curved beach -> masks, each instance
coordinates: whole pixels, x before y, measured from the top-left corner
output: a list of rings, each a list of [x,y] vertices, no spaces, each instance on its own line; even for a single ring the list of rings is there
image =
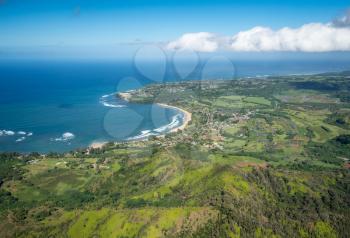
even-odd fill
[[[180,111],[184,114],[184,117],[182,125],[178,126],[179,127],[174,128],[168,132],[176,132],[180,130],[184,130],[188,125],[189,123],[192,119],[192,113],[189,112],[181,108],[165,104],[161,103],[158,103],[156,104],[162,107],[169,108]]]
[[[189,123],[192,119],[192,113],[189,112],[181,108],[162,103],[155,103],[158,105],[164,108],[168,108],[173,109],[182,113],[183,113],[184,117],[183,118],[182,124],[177,127],[173,128],[166,133],[170,133],[177,132],[183,130],[187,127]],[[95,149],[99,149],[103,147],[104,145],[108,143],[109,142],[95,142],[97,141],[90,143],[89,147]],[[122,99],[128,102],[129,102],[130,98],[131,98],[131,94],[127,92],[122,92],[124,93],[118,93],[118,96]],[[143,139],[143,140],[147,140],[147,137]],[[157,135],[160,136],[162,135]]]
[[[170,130],[169,132],[176,132],[180,130],[184,130],[192,119],[192,113],[189,112],[181,108],[162,103],[155,103],[158,105],[162,107],[169,108],[182,112],[184,115],[184,119],[182,125],[179,126]],[[128,102],[129,102],[131,97],[132,97],[131,93],[127,92],[121,92],[117,94],[120,98]]]

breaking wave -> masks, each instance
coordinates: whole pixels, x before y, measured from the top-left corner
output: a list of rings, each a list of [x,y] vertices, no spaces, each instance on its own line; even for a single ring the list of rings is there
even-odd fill
[[[153,130],[157,132],[160,133],[161,133],[172,130],[181,125],[181,123],[183,116],[182,114],[178,114],[173,117],[171,122],[167,125],[160,127],[156,129]]]
[[[115,95],[115,93],[110,94],[104,95],[99,99],[100,103],[106,107],[117,108],[126,107],[126,105],[120,104],[120,102]]]
[[[59,137],[51,139],[51,141],[59,141],[64,142],[72,140],[76,137],[75,136],[73,133],[69,132],[66,132],[62,134],[61,137]]]
[[[33,132],[18,131],[6,130],[0,130],[0,137],[18,137],[14,142],[21,142],[27,139],[27,137],[29,137],[33,135]],[[20,136],[19,138],[18,136]]]
[[[142,140],[147,138],[151,136],[157,136],[163,134],[172,130],[180,126],[183,122],[184,115],[181,113],[172,117],[172,119],[170,123],[166,125],[162,126],[152,130],[145,130],[141,131],[141,133],[135,136],[130,137],[125,140],[131,141],[129,140]]]

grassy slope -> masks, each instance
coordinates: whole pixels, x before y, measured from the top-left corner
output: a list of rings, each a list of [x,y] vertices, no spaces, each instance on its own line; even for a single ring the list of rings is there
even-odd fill
[[[144,142],[133,142],[115,145],[108,145],[101,150],[93,150],[87,155],[83,150],[63,155],[38,156],[2,155],[0,202],[1,213],[0,236],[5,237],[313,237],[346,237],[349,233],[350,208],[349,171],[343,168],[350,151],[349,144],[341,144],[336,139],[339,135],[350,134],[348,102],[339,100],[338,93],[350,87],[338,76],[324,78],[319,76],[301,76],[295,79],[287,77],[279,81],[275,79],[264,81],[216,81],[214,89],[202,81],[199,89],[195,82],[165,86],[153,85],[139,95],[137,91],[131,100],[139,102],[148,102],[154,100],[167,103],[185,108],[193,112],[193,121],[185,131]],[[339,126],[337,117],[345,118]],[[330,83],[338,86],[337,90],[333,90]],[[176,89],[173,95],[168,88]]]

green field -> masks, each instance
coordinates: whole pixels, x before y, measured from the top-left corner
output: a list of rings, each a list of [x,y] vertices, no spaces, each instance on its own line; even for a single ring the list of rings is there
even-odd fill
[[[350,237],[350,97],[349,72],[339,74],[274,77],[263,79],[219,80],[198,82],[194,81],[170,84],[156,84],[134,91],[131,96],[131,102],[142,103],[159,102],[180,107],[192,113],[192,120],[185,130],[142,141],[106,144],[102,149],[85,149],[63,154],[30,154],[0,153],[0,237],[124,237],[195,237],[260,238],[281,237],[319,238]]]

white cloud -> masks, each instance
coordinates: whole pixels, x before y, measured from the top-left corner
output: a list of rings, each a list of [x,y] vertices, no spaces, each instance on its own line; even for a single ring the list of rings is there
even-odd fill
[[[167,45],[167,49],[192,50],[202,52],[213,52],[219,49],[227,49],[235,51],[258,51],[291,51],[314,52],[345,51],[350,51],[350,27],[345,27],[348,20],[348,16],[342,18],[342,27],[333,23],[324,24],[322,23],[314,23],[306,24],[298,28],[291,28],[287,27],[276,30],[272,30],[271,28],[258,26],[248,30],[239,32],[232,37],[227,38],[219,37],[214,34],[206,32],[184,34],[183,36]]]
[[[169,43],[168,43],[167,47],[168,49],[177,50],[192,50],[202,52],[213,52],[217,50],[219,46],[219,42],[216,35],[212,33],[206,32],[200,32],[196,33],[188,33],[183,35],[178,39]]]
[[[240,32],[233,37],[230,46],[231,49],[235,51],[292,51],[315,52],[340,51],[350,51],[350,28],[340,28],[334,27],[330,24],[312,23],[310,24],[306,24],[299,28],[288,28],[288,27],[275,31],[269,28],[261,27],[255,27],[247,31]]]

